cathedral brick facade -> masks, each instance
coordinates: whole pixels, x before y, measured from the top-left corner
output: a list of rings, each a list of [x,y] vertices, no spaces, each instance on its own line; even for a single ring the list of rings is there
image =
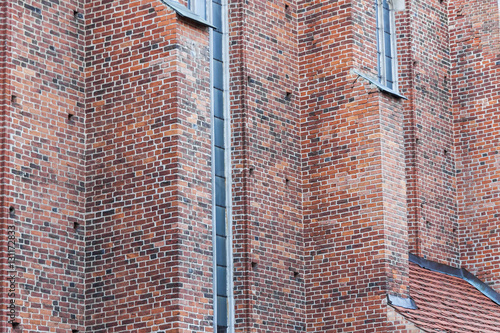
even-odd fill
[[[402,316],[389,304],[392,297],[410,301],[408,253],[442,264],[466,269],[500,292],[500,20],[497,0],[393,0],[397,90],[379,85],[380,67],[376,0],[222,0],[227,34],[225,56],[228,157],[225,161],[229,183],[230,259],[229,332],[420,332],[419,327]],[[214,239],[214,110],[213,20],[192,19],[165,0],[0,0],[0,170],[1,332],[103,333],[108,332],[217,332]],[[188,12],[193,1],[179,0]]]

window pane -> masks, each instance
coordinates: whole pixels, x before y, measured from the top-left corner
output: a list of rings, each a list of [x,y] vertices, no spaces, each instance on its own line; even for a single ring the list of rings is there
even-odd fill
[[[217,295],[220,296],[226,296],[227,298],[227,271],[226,267],[217,266]]]
[[[226,267],[227,265],[226,244],[226,237],[216,236],[216,262],[218,266]]]
[[[214,87],[218,89],[223,90],[223,67],[223,63],[217,60],[214,60],[213,62],[214,66],[213,70],[214,70],[213,74],[214,80]]]
[[[215,147],[215,162],[214,160],[215,166],[215,172],[216,176],[224,177],[225,175],[224,171],[225,171],[224,151],[225,150],[218,147]]]
[[[219,32],[215,31],[213,35],[213,45],[214,59],[216,59],[220,61],[223,61],[222,54],[222,43],[223,35]]]
[[[382,63],[383,65],[382,53],[378,52],[378,72],[379,82],[383,81],[382,80]]]
[[[223,97],[223,93],[222,91],[218,89],[214,89],[214,115],[219,118],[224,119],[223,111],[224,103]]]
[[[227,298],[222,296],[218,296],[217,299],[217,324],[218,328],[220,326],[227,327]]]
[[[214,140],[215,146],[222,148],[224,148],[224,121],[220,119],[216,118],[214,118],[214,136],[215,136]]]
[[[206,0],[193,0],[197,2],[195,2],[195,13],[204,19],[206,19]]]
[[[391,57],[392,57],[392,44],[391,35],[384,33],[385,52],[385,55]]]
[[[389,7],[386,0],[384,0],[383,3],[383,17],[384,23],[383,21],[384,27],[384,31],[390,33],[391,31],[390,12]]]
[[[386,80],[389,81],[393,82],[393,73],[392,69],[393,63],[392,58],[388,57],[386,57],[386,69],[385,67],[386,75]],[[391,86],[390,88],[392,88]]]
[[[225,200],[226,202],[225,187],[225,178],[220,177],[216,176],[215,179],[215,187],[216,205],[218,206],[225,207],[226,205]]]
[[[218,29],[216,30],[222,31],[222,7],[221,5],[214,2],[213,4],[212,11],[213,9],[212,15],[213,13],[213,25]]]
[[[216,209],[216,235],[221,236],[225,237],[226,235],[226,208],[217,206]]]

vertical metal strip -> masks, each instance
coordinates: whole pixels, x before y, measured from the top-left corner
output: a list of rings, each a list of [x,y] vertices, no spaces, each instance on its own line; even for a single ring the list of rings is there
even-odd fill
[[[233,283],[233,253],[232,212],[232,181],[231,172],[232,168],[231,163],[231,115],[230,110],[229,81],[229,11],[228,0],[221,0],[222,8],[223,41],[224,81],[224,107],[225,129],[225,154],[226,196],[227,240],[226,244],[227,250],[227,274],[228,316],[228,332],[234,333],[234,296],[233,292],[234,288]]]
[[[229,69],[228,12],[227,1],[223,0],[210,1],[208,3],[207,13],[213,25],[219,27],[218,31],[210,29],[210,76],[211,88],[212,158],[212,187],[213,191],[212,208],[212,220],[213,232],[212,236],[213,246],[213,282],[214,293],[213,297],[214,307],[214,328],[216,332],[234,332],[234,312],[233,279],[232,233],[231,166],[230,148],[231,144],[230,116],[229,105]],[[225,197],[224,207],[225,237],[218,236],[217,221],[217,211],[219,206],[219,212],[223,208],[216,198],[220,198]],[[221,181],[221,177],[217,170],[218,163],[217,154],[221,149],[223,150],[224,170],[224,185],[222,190],[216,183]],[[217,277],[219,265],[222,271],[225,266],[226,276],[225,294],[219,294],[218,287],[219,282]],[[227,312],[223,315],[218,307],[219,299],[223,301],[225,297]],[[224,258],[220,258],[220,249],[216,244],[224,239],[225,254]],[[223,97],[222,106],[222,118],[217,107],[221,107],[217,97],[220,90],[216,88],[221,88]],[[220,135],[221,120],[224,140],[221,147],[217,139]],[[222,45],[217,45],[217,36],[220,32],[222,39]],[[227,326],[219,325],[218,320],[220,316]],[[219,7],[220,11],[214,12],[214,4]],[[223,50],[215,50],[215,47],[221,47]],[[218,85],[222,76],[222,86]],[[221,59],[217,59],[221,53]],[[221,260],[225,264],[220,264]],[[220,16],[221,21],[217,20]]]
[[[384,45],[382,24],[383,20],[383,17],[381,21],[380,11],[381,13],[380,6],[382,0],[376,0],[375,3],[376,28],[377,46],[377,63],[378,79],[381,84],[385,86],[384,61],[384,53],[382,50],[383,45]]]
[[[391,40],[392,52],[391,57],[392,55],[393,77],[393,91],[399,91],[398,77],[397,44],[396,18],[396,12],[394,3],[391,1],[389,4],[390,11],[391,29]]]
[[[214,71],[213,58],[214,52],[213,47],[214,33],[212,27],[209,30],[209,46],[210,68],[210,107],[211,113],[210,117],[211,129],[211,158],[212,200],[212,250],[213,257],[212,268],[213,290],[213,322],[214,332],[216,332],[217,318],[217,268],[216,253],[217,255],[216,246],[216,211],[215,188],[215,163],[214,159],[215,153],[214,139],[215,135],[214,126],[214,93],[213,84],[214,80],[213,69]],[[212,22],[212,1],[210,0],[208,7],[206,5],[209,22]]]

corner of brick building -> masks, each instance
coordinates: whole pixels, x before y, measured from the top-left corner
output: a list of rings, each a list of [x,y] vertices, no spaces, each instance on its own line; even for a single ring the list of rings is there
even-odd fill
[[[235,316],[237,332],[277,331],[290,332],[304,331],[304,280],[307,273],[304,269],[301,175],[301,160],[300,121],[298,103],[300,97],[297,31],[297,20],[298,2],[288,2],[275,2],[257,0],[230,2],[229,11],[231,25],[230,32],[230,85],[232,128],[233,218]]]
[[[361,331],[388,329],[386,294],[408,298],[408,248],[404,148],[403,111],[405,101],[381,92],[373,85],[352,70],[356,70],[367,76],[377,77],[376,51],[375,10],[372,1],[318,2],[304,11],[299,32],[302,52],[300,57],[305,69],[301,84],[304,88],[301,101],[302,115],[304,210],[306,269],[306,316],[307,330],[312,332],[332,330]],[[328,30],[328,34],[318,33]]]
[[[210,95],[208,29],[183,21],[168,7],[159,1],[118,3],[107,1],[93,1],[87,3],[86,14],[87,28],[87,131],[87,239],[86,324],[88,332],[149,332],[161,330],[171,332],[212,332],[212,270],[212,244],[210,138]]]
[[[404,110],[405,144],[408,192],[408,208],[410,252],[427,259],[454,266],[460,266],[458,239],[457,199],[454,142],[454,128],[453,112],[450,104],[452,84],[450,65],[451,61],[448,25],[448,7],[450,2],[431,2],[409,1],[402,18],[407,23],[401,33],[405,37],[401,60],[403,83],[402,89],[409,98]],[[432,16],[424,14],[431,12]]]
[[[7,212],[2,219],[2,232],[14,226],[18,247],[16,251],[17,278],[15,284],[15,321],[23,332],[57,332],[62,331],[114,332],[123,331],[148,332],[152,330],[212,332],[212,244],[210,138],[210,97],[208,29],[180,20],[172,10],[159,2],[138,2],[118,4],[114,1],[49,1],[1,2],[2,60],[2,151],[2,201]],[[2,312],[2,331],[13,328],[5,308]],[[2,267],[3,299],[8,300],[4,278],[8,275],[5,262]],[[2,242],[2,251],[6,252],[7,242]]]
[[[498,1],[490,1],[478,3],[459,1],[429,2],[407,1],[405,12],[399,16],[404,23],[399,28],[404,39],[400,39],[399,62],[403,85],[400,90],[410,99],[404,109],[405,145],[408,204],[409,240],[410,252],[427,259],[456,267],[464,267],[497,290],[500,272],[498,254],[500,244],[496,234],[498,227],[498,165],[496,157],[498,148],[498,127],[497,116],[499,95],[496,86],[499,75],[498,67],[499,49],[499,24]]]
[[[498,134],[500,127],[499,121],[500,97],[498,86],[500,79],[499,63],[500,59],[500,47],[499,10],[497,1],[486,1],[475,4],[458,0],[450,4],[449,12],[450,18],[450,46],[452,58],[451,68],[452,78],[452,100],[456,162],[458,216],[459,224],[458,231],[460,242],[460,259],[463,266],[493,287],[496,291],[500,291],[500,239],[498,235],[500,224],[499,220],[500,194],[498,183],[500,174],[499,169],[499,155],[500,140]]]
[[[229,1],[232,131],[235,331],[267,331],[419,332],[386,303],[387,294],[408,297],[408,252],[453,266],[464,266],[498,290],[500,267],[498,256],[498,103],[499,21],[496,0],[475,7],[466,1],[406,1],[406,11],[397,14],[400,90],[408,102],[383,93],[352,70],[373,77],[377,76],[374,1],[306,1],[276,2],[260,1]],[[53,28],[51,20],[40,20],[35,0],[24,5],[3,1],[0,8],[13,23],[0,38],[9,37],[2,61],[2,103],[5,108],[4,157],[4,207],[14,206],[16,214],[2,220],[16,226],[21,248],[19,254],[27,264],[19,279],[21,301],[18,314],[25,332],[51,331],[76,329],[90,332],[213,331],[211,226],[210,101],[208,31],[179,18],[159,1],[95,1],[77,2],[68,0],[40,7],[42,17],[66,21],[67,32],[55,31],[50,39],[44,31]]]

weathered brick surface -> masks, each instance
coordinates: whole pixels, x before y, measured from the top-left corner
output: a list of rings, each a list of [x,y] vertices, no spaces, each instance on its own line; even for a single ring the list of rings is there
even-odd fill
[[[299,117],[298,106],[298,75],[296,26],[297,22],[296,4],[292,2],[255,0],[251,2],[231,2],[229,13],[232,22],[230,39],[231,111],[233,122],[232,156],[233,172],[233,210],[235,265],[236,331],[277,332],[299,332],[304,330],[304,296],[303,243],[302,234]]]
[[[389,306],[388,308],[387,315],[387,319],[389,323],[391,323],[398,332],[417,333],[424,333],[424,331],[422,330],[403,316],[396,310],[393,307]]]
[[[88,159],[87,233],[86,332],[212,332],[212,268],[210,129],[208,30],[181,21],[172,10],[159,2],[143,1],[130,2],[88,1],[86,8],[86,18],[88,27],[87,50],[87,123],[87,153]]]
[[[450,61],[447,8],[448,2],[434,0],[432,1],[407,1],[407,11],[401,15],[406,24],[401,30],[402,44],[400,59],[403,82],[402,91],[409,99],[405,106],[405,129],[407,172],[410,251],[428,259],[452,265],[459,265],[458,248],[458,228],[456,198],[456,186],[453,141],[453,118],[450,103]]]
[[[2,131],[0,133],[1,142],[0,151],[2,158],[2,163],[0,163],[0,174],[2,185],[1,184],[0,201],[1,206],[0,213],[0,231],[7,234],[8,226],[14,226],[13,221],[9,219],[10,191],[10,187],[5,185],[9,172],[9,168],[13,165],[7,162],[10,155],[10,150],[7,143],[10,143],[9,136],[5,129],[12,110],[10,103],[11,99],[11,93],[12,88],[10,82],[12,79],[9,62],[12,44],[10,39],[11,31],[11,27],[9,20],[11,14],[7,3],[4,1],[0,3],[0,105],[1,111],[0,118]],[[0,298],[2,301],[2,307],[0,311],[1,320],[0,324],[0,328],[3,332],[7,329],[9,320],[11,320],[9,307],[10,303],[8,296],[10,286],[10,282],[7,277],[12,273],[8,266],[8,237],[0,237],[0,251],[1,257],[0,274],[1,282]],[[18,313],[14,307],[13,312],[14,317]]]
[[[82,291],[84,287],[84,234],[81,228],[74,230],[75,222],[83,226],[85,217],[84,202],[85,161],[84,138],[84,79],[83,75],[84,57],[84,22],[73,13],[83,7],[80,1],[2,1],[2,23],[7,25],[3,37],[7,43],[7,49],[2,50],[3,64],[2,119],[4,123],[2,161],[4,166],[2,184],[4,197],[2,211],[15,210],[4,220],[3,227],[14,227],[16,232],[16,260],[17,272],[15,282],[16,322],[20,323],[19,329],[25,332],[60,332],[83,328],[84,301]],[[4,306],[13,298],[2,296],[2,310],[1,331],[6,331],[8,327]],[[7,231],[2,228],[2,239],[7,237]],[[5,284],[5,274],[1,281]]]
[[[388,325],[384,300],[387,293],[407,296],[406,283],[408,276],[407,264],[405,171],[402,117],[402,101],[383,94],[365,80],[352,73],[353,68],[376,77],[376,57],[370,56],[370,49],[376,55],[375,12],[372,1],[349,2],[319,1],[313,6],[305,6],[299,30],[301,66],[304,70],[301,84],[304,88],[301,101],[302,113],[304,208],[306,275],[306,320],[308,332],[336,330],[356,332],[385,329]]]
[[[376,77],[377,71],[374,0],[305,1],[229,0],[229,47],[234,268],[235,332],[419,332],[387,305],[386,294],[408,296],[408,252],[454,266],[464,266],[498,288],[500,278],[498,227],[498,107],[499,19],[497,1],[406,1],[406,11],[397,14],[400,90],[407,101],[382,92],[352,70]],[[15,225],[18,245],[17,313],[23,332],[198,332],[213,332],[211,138],[209,29],[181,19],[158,0],[5,0],[0,2],[0,82],[2,178],[2,234]],[[2,236],[2,298],[6,300],[6,238]],[[2,331],[7,329],[7,312],[2,308]]]
[[[492,0],[473,3],[458,0],[450,4],[450,40],[452,61],[451,65],[452,81],[452,102],[454,126],[454,137],[457,166],[457,195],[459,226],[460,250],[462,264],[485,281],[494,285],[496,290],[500,292],[500,243],[498,238],[500,197],[498,182],[500,178],[499,161],[499,151],[500,141],[499,136],[500,98],[499,91],[500,73],[498,64],[500,60],[499,14],[497,1]]]

